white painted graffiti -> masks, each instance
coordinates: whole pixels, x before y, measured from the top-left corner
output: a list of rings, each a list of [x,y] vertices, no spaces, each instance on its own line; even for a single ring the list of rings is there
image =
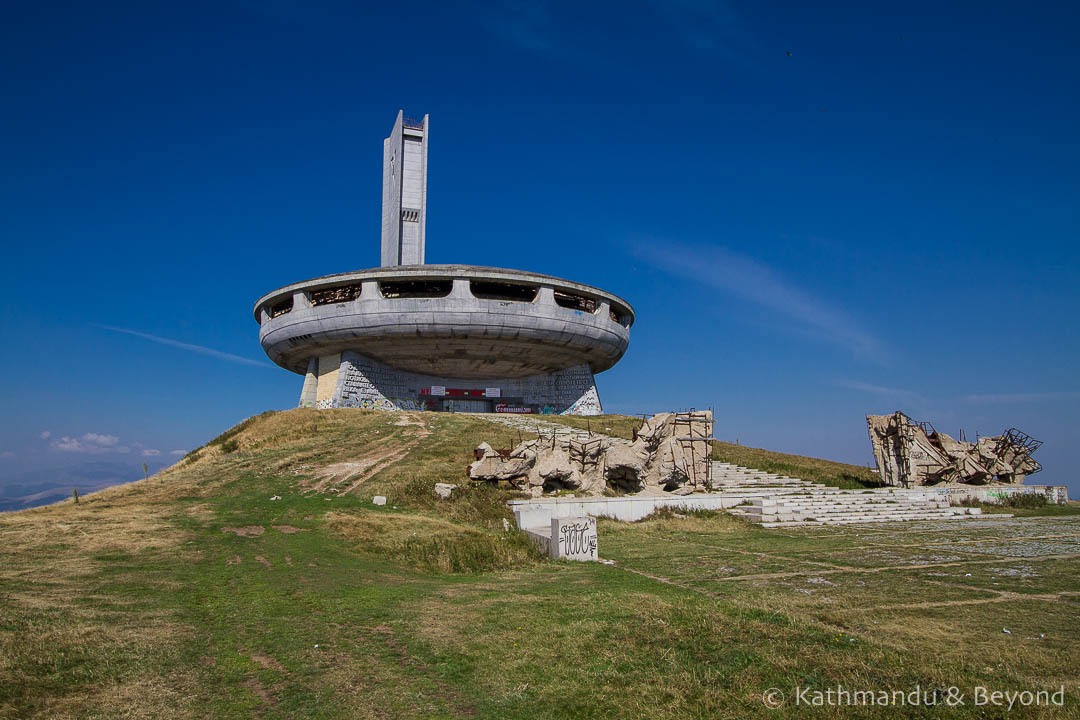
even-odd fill
[[[594,523],[588,522],[563,524],[560,528],[560,555],[564,557],[572,557],[582,555],[595,556],[597,551],[597,536]]]

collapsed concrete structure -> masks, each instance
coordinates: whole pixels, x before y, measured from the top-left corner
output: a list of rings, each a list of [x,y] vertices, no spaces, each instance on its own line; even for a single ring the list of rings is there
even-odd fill
[[[475,461],[469,467],[469,477],[475,481],[494,483],[503,481],[535,497],[563,490],[573,490],[576,495],[595,496],[607,493],[624,494],[685,494],[712,490],[710,454],[712,434],[712,411],[663,413],[644,420],[631,441],[590,434],[538,436],[519,443],[515,448],[500,452],[483,442],[475,451]]]
[[[909,487],[953,483],[981,485],[990,483],[1019,484],[1028,476],[1041,470],[1041,466],[1031,455],[1043,444],[1014,427],[999,436],[979,438],[975,443],[955,439],[934,429],[928,422],[917,422],[898,411],[890,415],[867,415],[868,430],[880,476],[886,485]]]

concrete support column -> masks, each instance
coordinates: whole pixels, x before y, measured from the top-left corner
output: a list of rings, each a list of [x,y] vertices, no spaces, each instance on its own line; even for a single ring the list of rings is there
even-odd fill
[[[470,281],[466,278],[454,278],[453,283],[452,290],[448,298],[472,300],[472,296],[470,286]]]
[[[306,292],[302,290],[299,290],[293,293],[293,310],[308,309],[313,307]]]
[[[535,302],[542,305],[546,305],[550,306],[555,305],[554,292],[553,288],[548,286],[540,286],[536,301]]]
[[[318,370],[318,357],[312,357],[308,360],[307,369],[299,403],[299,407],[315,407],[317,400],[318,380],[317,376]]]
[[[341,363],[341,353],[319,356],[317,370],[318,381],[316,399],[316,405],[321,408],[333,406],[337,389]]]
[[[364,301],[373,300],[377,300],[381,298],[378,286],[378,282],[375,280],[366,280],[361,283],[361,291],[360,300]]]

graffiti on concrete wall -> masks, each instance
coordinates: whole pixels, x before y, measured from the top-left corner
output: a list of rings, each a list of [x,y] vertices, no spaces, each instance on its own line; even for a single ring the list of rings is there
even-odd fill
[[[564,557],[576,556],[581,554],[592,555],[597,551],[597,535],[593,532],[589,532],[594,529],[589,522],[565,524],[560,527],[560,535],[558,541],[560,545],[560,554]]]
[[[598,540],[596,519],[592,517],[552,518],[552,529],[550,553],[553,557],[577,560],[596,560],[598,555],[597,550]]]
[[[424,389],[459,382],[448,379],[425,376],[396,370],[352,351],[344,351],[341,356],[337,386],[333,398],[315,404],[318,408],[336,407],[370,409],[419,411],[441,409],[438,399],[423,396]],[[549,374],[523,378],[484,381],[485,387],[498,388],[497,396],[516,407],[529,408],[533,413],[552,414],[592,415],[603,413],[591,370],[586,364]]]

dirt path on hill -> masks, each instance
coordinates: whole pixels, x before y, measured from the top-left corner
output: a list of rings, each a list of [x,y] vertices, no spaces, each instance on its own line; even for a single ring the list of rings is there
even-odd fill
[[[376,474],[404,459],[415,446],[431,435],[431,431],[421,418],[402,415],[393,425],[416,428],[405,431],[401,442],[389,437],[373,445],[369,451],[359,458],[326,466],[316,471],[316,480],[307,490],[317,492],[332,492],[344,483],[349,485],[337,493],[343,495],[351,493]]]

